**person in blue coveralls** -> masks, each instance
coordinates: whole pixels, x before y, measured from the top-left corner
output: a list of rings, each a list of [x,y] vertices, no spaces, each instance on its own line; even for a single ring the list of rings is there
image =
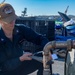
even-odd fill
[[[43,64],[31,58],[32,54],[33,53],[26,53],[24,54],[22,49],[21,49],[22,47],[19,42],[23,39],[26,39],[28,41],[41,46],[44,47],[47,42],[48,44],[49,40],[45,37],[44,37],[41,35],[35,32],[31,29],[30,28],[25,26],[26,25],[15,25],[15,22],[17,18],[17,14],[16,16],[15,11],[13,7],[8,3],[4,3],[0,4],[0,26],[1,24],[0,29],[0,75],[27,75],[35,71],[36,70],[38,70],[36,75],[43,75]]]

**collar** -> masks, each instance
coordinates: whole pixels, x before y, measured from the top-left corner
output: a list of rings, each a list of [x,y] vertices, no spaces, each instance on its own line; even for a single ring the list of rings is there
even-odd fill
[[[7,39],[1,26],[0,28],[0,42],[6,42]],[[15,25],[13,32],[13,36],[17,36],[19,34],[19,30]]]

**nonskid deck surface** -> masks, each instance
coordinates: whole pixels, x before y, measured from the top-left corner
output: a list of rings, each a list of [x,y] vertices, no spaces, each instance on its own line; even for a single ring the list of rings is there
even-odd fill
[[[53,75],[64,75],[64,58],[59,58],[56,60],[54,60],[54,64],[52,66]],[[39,70],[36,70],[36,71],[30,74],[27,75],[36,75],[36,72]]]

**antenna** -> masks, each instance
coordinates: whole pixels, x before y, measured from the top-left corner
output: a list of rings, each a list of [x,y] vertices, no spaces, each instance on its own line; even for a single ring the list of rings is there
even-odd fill
[[[0,3],[1,4],[5,2],[5,0],[4,0]]]
[[[27,8],[24,8],[24,11],[22,11],[23,14],[22,15],[23,17],[26,16],[27,12]]]
[[[69,7],[68,5],[64,13],[67,14],[67,12]]]

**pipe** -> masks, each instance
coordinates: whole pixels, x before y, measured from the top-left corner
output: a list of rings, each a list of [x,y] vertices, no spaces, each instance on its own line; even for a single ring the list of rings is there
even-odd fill
[[[42,57],[41,59],[33,55],[32,57],[31,55],[32,59],[34,59],[42,63],[43,62],[43,68],[44,66],[43,75],[50,75],[50,64],[46,64],[51,60],[52,60],[51,54],[50,51],[52,49],[61,48],[65,48],[69,51],[71,51],[73,47],[74,49],[75,47],[75,40],[70,40],[70,39],[66,41],[55,41],[49,42],[44,46],[43,53],[43,60],[42,62]]]
[[[43,61],[42,57],[39,57],[32,55],[31,58],[39,62],[43,63],[43,62],[42,59]]]
[[[60,48],[65,48],[69,51],[71,51],[72,47],[75,47],[75,41],[68,40],[66,41],[55,41],[49,42],[44,46],[43,53],[43,66],[44,68],[43,75],[50,75],[50,71],[49,64],[46,63],[50,61],[51,60],[52,60],[51,54],[50,51],[51,49]]]

